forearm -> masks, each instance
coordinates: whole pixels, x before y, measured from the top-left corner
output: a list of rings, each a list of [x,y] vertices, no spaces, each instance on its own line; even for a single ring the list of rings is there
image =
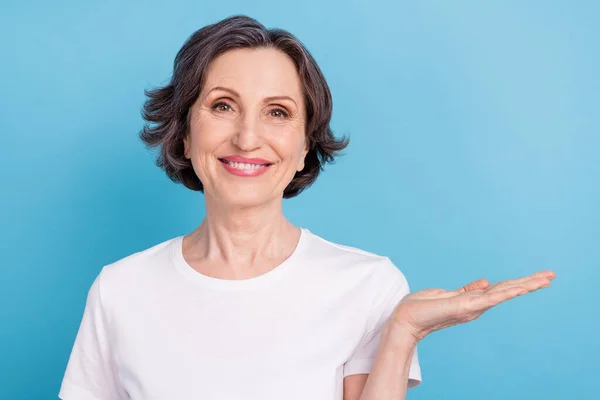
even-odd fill
[[[416,346],[416,341],[412,335],[401,327],[397,325],[386,324],[382,331],[381,338],[375,361],[359,400],[405,400],[406,396],[410,366]]]

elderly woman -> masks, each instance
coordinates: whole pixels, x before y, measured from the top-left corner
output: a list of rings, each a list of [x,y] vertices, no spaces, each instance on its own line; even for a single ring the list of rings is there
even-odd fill
[[[295,37],[283,30],[269,30],[250,17],[234,16],[196,31],[176,55],[172,80],[165,86],[148,92],[143,114],[148,123],[140,134],[145,144],[160,148],[158,163],[171,179],[205,195],[206,217],[193,232],[166,241],[104,267],[90,288],[85,309],[59,394],[63,400],[153,399],[360,400],[405,399],[407,389],[422,382],[416,344],[433,331],[475,319],[486,310],[508,299],[548,286],[555,273],[548,271],[491,285],[484,278],[456,290],[429,289],[410,294],[406,278],[387,257],[327,241],[304,228],[294,226],[282,213],[282,199],[296,196],[314,182],[325,163],[331,162],[348,141],[334,138],[329,126],[333,104],[326,81],[311,55]]]

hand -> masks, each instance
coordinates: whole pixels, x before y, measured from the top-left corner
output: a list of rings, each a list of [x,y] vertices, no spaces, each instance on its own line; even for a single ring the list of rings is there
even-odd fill
[[[410,332],[417,341],[421,340],[431,332],[474,320],[493,306],[518,296],[549,286],[551,280],[555,278],[556,274],[548,269],[522,278],[502,281],[492,285],[485,279],[479,279],[457,290],[427,289],[406,295],[397,305],[389,321],[393,325],[399,324],[402,328],[401,330]]]

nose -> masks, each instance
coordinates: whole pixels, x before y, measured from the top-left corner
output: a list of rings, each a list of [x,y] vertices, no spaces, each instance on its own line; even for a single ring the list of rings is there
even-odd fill
[[[260,118],[247,113],[244,117],[240,119],[240,123],[235,134],[232,139],[234,144],[243,151],[250,152],[261,147],[263,143],[263,138],[261,128]]]

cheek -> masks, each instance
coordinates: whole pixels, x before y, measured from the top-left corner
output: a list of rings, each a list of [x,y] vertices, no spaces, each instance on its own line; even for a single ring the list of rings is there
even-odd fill
[[[269,144],[278,154],[282,160],[292,161],[303,157],[305,148],[304,134],[302,130],[300,130],[295,127],[290,127],[290,129],[275,129],[269,136]]]
[[[201,156],[207,153],[211,153],[222,143],[228,138],[228,133],[231,128],[231,122],[227,121],[219,120],[208,118],[200,119],[191,127],[190,136],[190,153],[192,157],[200,155]]]

